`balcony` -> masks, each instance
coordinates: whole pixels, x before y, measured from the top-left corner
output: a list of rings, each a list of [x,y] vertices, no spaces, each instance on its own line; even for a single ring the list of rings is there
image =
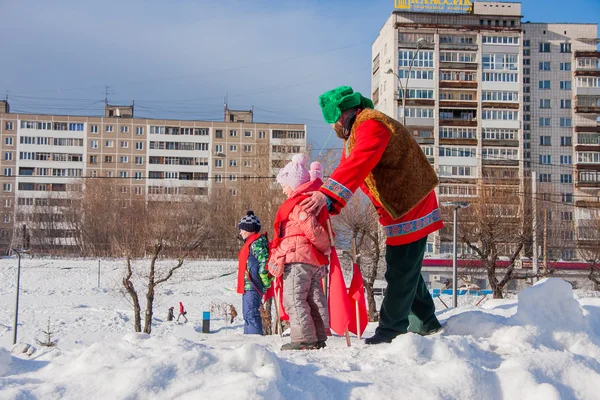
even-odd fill
[[[577,135],[576,151],[583,151],[590,146],[600,146],[600,133],[594,133],[578,132]],[[578,147],[582,150],[577,150]]]
[[[446,88],[453,89],[477,89],[477,82],[471,81],[440,81],[439,84],[440,89]]]
[[[574,55],[576,59],[579,58],[600,58],[600,52],[598,51],[575,51]]]
[[[440,61],[440,68],[447,69],[458,70],[462,70],[475,71],[479,68],[477,63],[465,62],[444,62]]]
[[[590,169],[588,170],[578,168],[576,176],[578,176],[574,185],[578,188],[600,188],[600,168],[597,170]]]
[[[441,108],[471,108],[476,109],[477,107],[477,101],[475,100],[470,101],[458,100],[450,100],[444,99],[446,100],[440,100],[439,104]]]
[[[575,126],[575,132],[577,133],[581,132],[582,133],[586,132],[593,133],[600,133],[600,126]]]
[[[476,111],[472,110],[456,109],[440,109],[439,119],[440,119],[439,125],[452,126],[477,127]]]
[[[501,102],[484,102],[486,101],[482,102],[482,107],[485,108],[507,109],[511,109],[518,110],[520,107],[519,103]]]
[[[576,105],[575,108],[575,113],[582,114],[600,114],[600,105],[596,106],[582,106]]]
[[[477,44],[469,43],[444,43],[440,42],[439,46],[441,51],[442,50],[459,50],[476,51],[478,50],[478,46]]]

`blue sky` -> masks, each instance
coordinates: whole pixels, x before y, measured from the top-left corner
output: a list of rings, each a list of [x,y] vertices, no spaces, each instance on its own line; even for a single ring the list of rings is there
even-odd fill
[[[137,115],[155,118],[222,119],[223,97],[228,94],[230,108],[255,108],[255,121],[307,123],[310,141],[321,147],[330,131],[321,118],[316,99],[322,92],[343,84],[349,85],[369,96],[371,44],[393,9],[393,0],[307,0],[253,1],[155,0],[101,1],[53,0],[0,0],[2,15],[0,35],[3,39],[0,69],[0,95],[8,93],[12,111],[69,114],[101,114],[106,84],[109,86],[109,102],[128,103],[135,98]],[[600,0],[523,0],[523,21],[542,22],[577,22],[600,23]]]

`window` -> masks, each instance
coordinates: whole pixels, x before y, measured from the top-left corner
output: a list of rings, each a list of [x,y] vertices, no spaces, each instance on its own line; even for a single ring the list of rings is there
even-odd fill
[[[232,181],[237,181],[237,175],[235,175],[231,174],[230,176],[229,174],[229,180]]]
[[[106,140],[105,143],[105,147],[110,148],[114,147],[114,141],[112,140]]]
[[[572,119],[570,118],[560,118],[560,127],[571,127],[572,125]]]
[[[218,168],[222,168],[223,166],[223,161],[224,160],[219,159],[215,160],[215,167]]]
[[[482,112],[482,120],[518,120],[518,111],[506,110],[488,110],[484,109]]]
[[[13,153],[11,152],[5,152],[4,155],[4,160],[9,161],[13,160]]]
[[[142,142],[136,142],[135,145],[136,150],[143,150],[143,147],[144,143]]]
[[[483,139],[490,140],[517,140],[518,136],[518,130],[514,129],[490,128],[484,128],[482,133]]]
[[[563,90],[571,90],[572,88],[572,82],[570,81],[560,81],[560,89]]]
[[[600,152],[578,152],[577,155],[577,162],[582,163],[592,163],[596,164],[600,163]]]
[[[519,44],[519,37],[517,36],[485,36],[485,34],[482,38],[482,43],[487,44]],[[503,21],[503,26],[507,26],[507,21]]]
[[[92,164],[97,164],[98,162],[98,156],[96,155],[91,155],[89,158],[89,163]]]
[[[128,148],[129,146],[129,142],[127,141],[121,141],[120,143],[120,147],[123,148]]]
[[[136,135],[143,135],[144,131],[144,128],[142,127],[136,127]]]
[[[11,199],[5,199],[4,202],[4,207],[6,208],[10,208],[12,204],[12,203]]]
[[[95,149],[97,149],[99,145],[98,142],[98,140],[90,140],[90,148]]]
[[[409,67],[412,61],[413,67],[422,68],[434,68],[434,55],[433,51],[419,51],[415,58],[414,55],[415,51],[409,50],[399,51],[399,67]]]
[[[539,89],[548,90],[551,88],[551,81],[549,80],[542,80],[540,81],[539,82]]]
[[[238,166],[237,161],[238,160],[232,159],[230,160],[229,161],[229,166],[232,167],[236,167]]]
[[[440,138],[452,138],[471,139],[476,138],[476,128],[458,128],[444,127],[440,127]]]
[[[475,175],[476,169],[475,167],[455,166],[440,166],[439,169],[440,170],[439,175],[442,176],[453,176],[474,177]]]
[[[244,137],[248,138],[251,137],[252,137],[252,131],[245,131],[244,133]]]
[[[523,42],[523,46],[526,47],[530,47],[530,40],[524,40]]]
[[[572,174],[561,174],[560,177],[560,182],[563,183],[572,183]]]
[[[9,146],[13,146],[13,137],[6,137],[5,140],[5,145]]]
[[[518,55],[514,54],[498,54],[492,53],[490,54],[483,54],[482,59],[482,66],[484,70],[518,70]]]
[[[409,89],[407,94],[406,97],[408,99],[433,99],[433,90],[421,89]],[[403,90],[399,90],[399,95],[400,97],[404,96]]]
[[[539,108],[551,108],[551,100],[549,99],[540,99],[540,103]]]
[[[544,53],[549,53],[551,52],[550,43],[540,43],[539,46],[539,52]]]
[[[543,146],[551,146],[551,136],[540,136],[540,145]]]
[[[571,53],[571,44],[569,43],[561,43],[560,46],[560,52],[563,53]]]
[[[570,99],[561,99],[561,106],[559,106],[563,109],[570,109],[572,106],[572,100]]]
[[[573,194],[571,193],[562,193],[562,202],[565,203],[573,203]]]
[[[120,159],[120,163],[127,163],[129,162],[128,157],[129,156],[121,156]]]
[[[495,148],[482,148],[482,159],[497,159],[514,160],[518,160],[519,156],[519,150],[515,148],[499,148],[493,147]]]
[[[432,108],[412,108],[408,107],[407,109],[406,107],[406,113],[407,111],[406,117],[413,118],[433,118],[433,113],[434,109]],[[402,108],[400,108],[399,111],[400,116],[402,116],[403,115]]]
[[[250,145],[244,145],[243,147],[243,151],[247,153],[252,152],[252,146]]]
[[[259,131],[259,133],[258,138],[260,139],[264,139],[266,137],[266,133],[263,131]]]
[[[551,69],[550,62],[539,62],[539,70],[542,71],[550,71]]]
[[[449,147],[448,147],[439,147],[439,157],[476,157],[477,152],[476,148]],[[429,152],[429,148],[426,147],[423,149],[426,155],[433,156],[433,150],[430,154],[426,154]]]
[[[215,182],[218,183],[222,183],[222,175],[215,175]]]
[[[551,118],[539,118],[539,126],[541,127],[550,126],[551,124]]]
[[[472,63],[476,62],[476,53],[457,52],[453,52],[441,51],[440,54],[440,59],[439,57],[440,62],[453,62]]]
[[[135,157],[135,164],[138,165],[143,165],[143,157]]]
[[[560,65],[560,71],[571,71],[571,62],[561,62]]]
[[[84,129],[84,124],[82,123],[69,123],[68,128],[69,131],[83,131]]]
[[[111,125],[106,125],[105,127],[105,131],[108,132],[113,132],[113,126]]]
[[[4,171],[4,176],[8,176],[6,177],[12,176],[12,168],[5,168]]]
[[[539,182],[544,183],[551,183],[551,174],[539,174]]]
[[[215,153],[223,153],[223,145],[215,145]]]
[[[252,162],[249,160],[244,160],[243,162],[243,166],[246,167],[252,167]]]
[[[571,165],[572,163],[572,156],[570,155],[561,155],[560,158],[560,164],[563,165]]]
[[[129,131],[129,127],[127,126],[121,126],[121,133],[128,133]]]
[[[6,192],[11,192],[12,190],[12,184],[8,183],[4,183],[3,186],[3,191]]]
[[[215,138],[222,139],[223,137],[223,130],[218,129],[216,130],[215,131]]]
[[[120,178],[127,178],[127,172],[125,171],[121,171],[120,174]]]
[[[523,52],[523,56],[525,57],[529,57],[531,53],[531,50],[529,49],[524,49]]]
[[[105,156],[104,161],[106,163],[112,163],[113,161],[113,156]]]
[[[137,180],[141,180],[142,178],[142,174],[143,176],[142,172],[135,172],[134,175],[134,179]],[[137,192],[136,190],[136,193],[137,194],[140,194],[138,193]]]
[[[566,136],[568,137],[563,136],[562,138],[561,136],[561,146],[572,146],[572,137],[570,136]]]
[[[551,164],[551,155],[539,155],[539,163],[545,165]]]
[[[230,145],[229,147],[229,151],[232,152],[237,152],[238,150],[238,146],[236,145]]]
[[[90,128],[90,132],[93,133],[98,133],[98,126],[96,125],[91,125]]]
[[[237,131],[238,130],[230,130],[229,136],[232,137],[236,137],[238,136]]]
[[[485,72],[481,75],[483,76],[483,81],[490,82],[510,82],[517,83],[518,81],[518,74],[516,73],[499,73]]]
[[[14,130],[14,125],[12,121],[7,121],[5,124],[5,130]]]

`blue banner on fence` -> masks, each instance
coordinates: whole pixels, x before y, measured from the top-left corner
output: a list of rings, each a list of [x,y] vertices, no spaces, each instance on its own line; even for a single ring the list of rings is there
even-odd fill
[[[492,294],[492,290],[483,290],[479,291],[473,290],[459,289],[457,293],[457,295],[467,295],[465,294],[477,296],[480,295],[490,295]],[[451,289],[442,290],[438,289],[434,289],[431,291],[433,296],[437,296],[438,294],[451,295],[453,294],[453,290]]]

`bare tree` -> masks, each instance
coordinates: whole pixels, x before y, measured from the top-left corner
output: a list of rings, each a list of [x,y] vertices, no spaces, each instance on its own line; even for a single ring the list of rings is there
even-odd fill
[[[512,280],[529,278],[532,276],[516,269],[516,261],[519,257],[525,245],[531,241],[531,216],[526,213],[525,203],[520,195],[518,186],[510,185],[502,185],[497,183],[489,184],[480,183],[478,187],[478,197],[472,200],[469,208],[461,210],[460,221],[459,240],[472,250],[481,263],[486,273],[494,298],[502,298],[504,289]],[[509,266],[503,270],[498,267],[498,262],[501,257],[509,257]],[[447,207],[442,209],[445,214],[444,221],[452,221],[453,208]],[[450,237],[452,230],[451,223],[447,223],[441,235],[446,238]]]
[[[589,265],[588,279],[591,281],[594,290],[600,291],[600,213],[596,210],[590,210],[590,218],[582,221],[578,234],[578,250],[581,256]]]

